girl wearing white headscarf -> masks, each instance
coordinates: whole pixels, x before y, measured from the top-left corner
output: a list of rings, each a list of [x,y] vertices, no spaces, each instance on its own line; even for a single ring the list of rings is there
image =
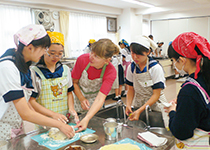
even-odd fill
[[[151,47],[155,48],[157,46],[156,45],[152,40],[147,37],[138,37],[137,40],[133,41],[130,46],[131,54],[133,61],[128,68],[127,73],[126,80],[126,84],[129,86],[127,95],[126,100],[126,114],[130,116],[129,120],[133,121],[134,120],[138,120],[140,115],[145,109],[148,104],[150,106],[152,110],[157,111],[162,113],[162,119],[163,117],[165,127],[169,126],[168,125],[168,119],[167,115],[164,111],[163,107],[164,107],[163,103],[167,101],[164,95],[163,90],[165,87],[165,82],[164,73],[163,69],[159,63],[151,57],[147,55],[149,55],[149,48]],[[131,108],[132,104],[135,108],[139,108],[137,110],[133,112]]]

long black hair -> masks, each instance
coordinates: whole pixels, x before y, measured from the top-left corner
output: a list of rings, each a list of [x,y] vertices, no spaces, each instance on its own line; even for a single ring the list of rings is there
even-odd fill
[[[204,82],[205,80],[208,91],[210,91],[210,77],[209,79],[210,71],[210,59],[203,55],[197,46],[195,46],[194,50],[195,48],[195,50],[198,54],[203,56],[201,64],[201,69],[200,73],[201,71],[203,78],[204,76]],[[168,48],[168,54],[169,58],[173,58],[177,60],[180,56],[183,57],[185,57],[181,55],[176,52],[173,47],[171,43]],[[195,62],[196,62],[196,59],[190,59]]]
[[[131,43],[130,48],[132,52],[138,55],[143,55],[143,52],[149,52],[149,49],[145,47],[144,46],[137,43]]]
[[[23,73],[27,73],[30,65],[31,65],[32,62],[31,61],[25,62],[24,56],[23,56],[22,52],[24,48],[25,46],[27,46],[22,43],[20,41],[16,52],[15,53],[15,64],[19,70],[20,71]],[[40,39],[36,40],[34,40],[30,43],[28,44],[32,44],[35,47],[41,47],[43,48],[50,47],[51,43],[49,35],[47,34],[46,36]]]

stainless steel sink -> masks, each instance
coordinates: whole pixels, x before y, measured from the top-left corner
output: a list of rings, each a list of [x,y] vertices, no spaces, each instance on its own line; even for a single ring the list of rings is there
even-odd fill
[[[115,105],[113,106],[111,106],[107,108],[105,108],[101,110],[97,113],[96,114],[95,116],[106,119],[107,118],[113,118],[118,119],[118,118],[123,121],[124,121],[123,118],[124,120],[123,106],[118,106],[118,114],[120,115],[117,115],[117,106]],[[162,116],[160,112],[156,112],[152,111],[153,112],[149,112],[149,119],[150,127],[163,127],[164,129],[164,124],[162,118]],[[139,122],[135,122],[135,124],[133,121],[133,125],[139,126],[138,125],[142,124],[142,127],[144,127],[143,123],[141,122],[143,121],[145,125],[146,121],[146,116],[145,112],[142,112],[139,119],[140,120]],[[136,110],[135,108],[133,111]],[[130,125],[132,124],[131,122]],[[126,117],[127,119],[127,116]]]
[[[165,128],[159,127],[152,127],[147,130],[149,131],[161,134],[163,135],[172,136],[172,133]]]

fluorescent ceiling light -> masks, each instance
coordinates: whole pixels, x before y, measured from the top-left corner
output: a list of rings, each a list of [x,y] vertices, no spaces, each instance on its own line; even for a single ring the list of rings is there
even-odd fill
[[[127,2],[136,4],[147,7],[155,7],[155,6],[147,3],[141,2],[137,0],[123,0],[121,1],[126,1]]]

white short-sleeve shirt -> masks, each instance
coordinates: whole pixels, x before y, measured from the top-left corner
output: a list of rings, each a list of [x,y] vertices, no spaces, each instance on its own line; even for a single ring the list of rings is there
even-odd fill
[[[18,69],[15,65],[11,60],[5,60],[1,62],[0,63],[0,120],[6,111],[9,105],[8,103],[10,103],[14,100],[24,97],[24,93],[22,88],[21,86],[21,82],[20,73]]]
[[[162,66],[155,60],[150,57],[149,58],[149,72],[151,76],[153,83],[152,89],[153,87],[153,89],[157,89],[159,88],[164,89],[166,87],[165,82],[164,72]],[[140,71],[139,67],[138,66],[135,62],[133,62],[128,66],[126,80],[126,84],[127,84],[131,86],[133,86],[133,75],[134,69],[136,66],[136,71],[137,75],[139,73],[143,73],[147,71],[146,69],[146,65],[143,71]]]

